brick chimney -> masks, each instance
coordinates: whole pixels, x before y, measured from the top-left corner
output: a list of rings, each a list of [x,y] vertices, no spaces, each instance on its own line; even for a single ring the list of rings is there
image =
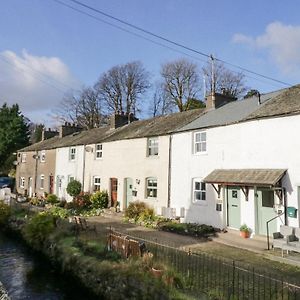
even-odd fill
[[[61,138],[74,133],[77,132],[79,132],[83,129],[80,126],[66,122],[65,123],[65,124],[60,126],[59,129],[59,137]]]
[[[51,138],[58,135],[60,133],[54,130],[51,130],[51,128],[48,128],[48,130],[44,127],[42,131],[42,138],[41,140],[43,141],[47,139]]]
[[[206,97],[206,110],[211,110],[216,109],[230,102],[234,101],[238,100],[237,99],[231,96],[224,94],[216,93],[212,93]]]
[[[120,115],[120,113],[116,113],[110,116],[110,127],[111,129],[115,129],[131,123],[138,120],[132,113],[126,114],[125,115],[123,111]]]

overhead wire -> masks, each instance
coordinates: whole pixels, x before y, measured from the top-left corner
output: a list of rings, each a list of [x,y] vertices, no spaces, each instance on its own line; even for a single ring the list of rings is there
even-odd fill
[[[80,6],[102,15],[132,28],[136,30],[144,33],[166,42],[194,53],[205,57],[209,59],[211,58],[211,55],[201,51],[192,48],[181,43],[177,42],[158,34],[152,32],[141,27],[135,25],[129,22],[123,20],[96,8],[77,0],[68,0]],[[222,59],[214,58],[215,60],[223,63],[230,66],[251,74],[286,86],[292,86],[292,84],[285,82],[263,74],[256,72],[244,67],[234,64]],[[59,0],[52,0],[66,6],[66,4]],[[87,14],[88,13],[78,10],[77,11]],[[133,33],[128,31],[126,32]]]

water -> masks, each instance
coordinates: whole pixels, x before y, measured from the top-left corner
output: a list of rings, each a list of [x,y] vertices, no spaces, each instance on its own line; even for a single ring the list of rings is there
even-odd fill
[[[70,278],[57,271],[48,263],[43,259],[31,252],[20,242],[14,239],[3,235],[0,231],[0,280],[3,284],[12,300],[26,299],[35,300],[39,299],[48,300],[54,300],[61,299],[72,300],[76,299],[87,300],[96,299],[90,295],[86,291]]]

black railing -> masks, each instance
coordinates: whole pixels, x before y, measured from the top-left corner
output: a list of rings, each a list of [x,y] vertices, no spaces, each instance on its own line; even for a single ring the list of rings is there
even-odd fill
[[[270,244],[269,229],[269,223],[274,220],[283,215],[284,213],[283,211],[282,213],[274,217],[266,222],[267,234],[267,249],[270,250]]]
[[[182,291],[190,296],[194,299],[209,299],[200,295],[208,295],[211,299],[232,300],[239,299],[243,300],[256,299],[274,300],[281,299],[300,299],[300,282],[295,281],[295,279],[281,277],[278,273],[273,273],[264,269],[257,269],[239,262],[216,257],[202,252],[196,252],[189,249],[184,250],[160,244],[154,241],[143,239],[147,248],[153,255],[153,260],[159,265],[166,265],[179,275],[183,283],[181,287]],[[143,235],[135,236],[128,236],[126,237],[141,240]]]

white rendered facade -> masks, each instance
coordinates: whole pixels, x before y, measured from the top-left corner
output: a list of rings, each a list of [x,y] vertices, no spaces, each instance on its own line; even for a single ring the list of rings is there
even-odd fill
[[[200,181],[215,169],[288,169],[282,180],[282,185],[286,190],[286,205],[298,209],[299,205],[300,167],[299,151],[300,143],[298,136],[300,129],[300,115],[286,117],[265,119],[250,121],[227,126],[223,126],[174,134],[172,142],[171,191],[171,207],[175,208],[178,216],[181,206],[185,208],[185,221],[208,224],[220,228],[228,227],[228,212],[227,189],[221,188],[220,199],[211,184],[206,184],[206,200],[193,202],[194,192],[193,178]],[[255,196],[257,192],[255,187],[250,187],[247,201],[244,194],[240,191],[240,225],[246,223],[254,232],[259,235],[258,218],[261,209],[257,207],[257,200]],[[206,131],[206,150],[195,154],[195,132]],[[286,217],[288,225],[299,227],[299,217],[297,213],[297,218]],[[275,221],[277,226],[284,223],[284,215]],[[222,203],[222,211],[216,211],[216,203]],[[278,201],[276,194],[274,202]]]

